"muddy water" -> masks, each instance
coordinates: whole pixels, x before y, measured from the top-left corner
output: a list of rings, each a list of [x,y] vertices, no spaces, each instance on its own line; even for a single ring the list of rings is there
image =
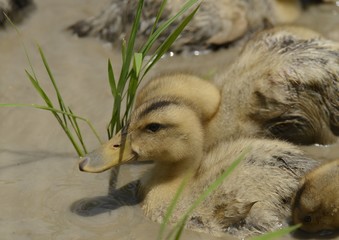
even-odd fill
[[[158,224],[152,223],[144,217],[133,195],[133,184],[127,185],[137,179],[150,165],[126,165],[121,168],[118,183],[118,195],[108,197],[108,186],[109,172],[95,175],[79,172],[77,166],[77,159],[72,147],[53,117],[48,112],[23,108],[0,108],[0,176],[1,196],[0,233],[1,239],[86,239],[154,239],[159,229]],[[70,1],[36,0],[38,8],[25,23],[19,26],[21,37],[13,30],[0,31],[0,103],[42,103],[25,76],[24,69],[29,69],[21,41],[25,42],[37,75],[41,82],[48,92],[52,92],[52,86],[49,84],[35,45],[38,41],[43,49],[66,101],[75,112],[90,119],[98,130],[102,138],[106,137],[105,128],[110,114],[112,102],[107,82],[106,69],[107,59],[111,57],[115,70],[120,68],[120,53],[96,39],[79,39],[64,31],[67,26],[79,19],[96,14],[109,0],[99,2],[95,0],[76,0]],[[180,56],[163,59],[150,76],[158,75],[165,72],[181,71],[198,73],[209,77],[232,61],[239,49],[235,48],[203,56]],[[334,6],[312,9],[300,19],[298,23],[313,27],[331,38],[339,41],[339,15]],[[319,158],[329,160],[339,157],[339,144],[331,146],[317,146],[305,147],[306,151]],[[84,126],[84,137],[89,149],[95,149],[99,144],[88,129]],[[184,239],[207,239],[206,235],[186,231]]]

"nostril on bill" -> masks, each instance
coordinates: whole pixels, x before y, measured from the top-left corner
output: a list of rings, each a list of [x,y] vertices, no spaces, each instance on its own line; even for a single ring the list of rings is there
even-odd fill
[[[85,157],[81,159],[79,165],[79,169],[82,171],[86,171],[84,169],[87,164],[89,160],[89,158],[87,157]]]

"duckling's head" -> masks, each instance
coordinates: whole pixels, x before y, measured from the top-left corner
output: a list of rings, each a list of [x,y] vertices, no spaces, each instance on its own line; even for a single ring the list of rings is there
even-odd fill
[[[116,165],[125,163],[131,160],[143,161],[148,160],[152,160],[159,164],[171,164],[192,165],[195,160],[201,157],[203,150],[203,139],[204,133],[202,125],[202,113],[197,110],[194,106],[178,98],[168,97],[159,97],[148,101],[140,105],[133,113],[128,127],[105,144],[94,154],[88,156],[81,160],[80,165],[80,170],[88,172],[100,172],[108,169]],[[126,138],[125,144],[121,144]]]
[[[298,191],[296,195],[295,200],[292,211],[293,223],[297,224],[301,223],[301,229],[307,232],[318,232],[323,229],[325,223],[320,222],[324,220],[323,217],[324,213],[322,211],[321,200],[315,194],[314,196],[315,190],[312,186],[310,186],[306,183],[302,183],[301,187]]]
[[[220,103],[220,92],[215,86],[204,80],[194,76],[186,74],[175,74],[155,79],[148,83],[139,93],[137,98],[136,107],[133,112],[128,126],[122,131],[105,144],[98,150],[84,158],[80,162],[80,169],[89,172],[100,172],[108,169],[118,164],[134,159],[139,161],[152,160],[159,164],[180,163],[192,163],[192,159],[197,159],[202,153],[204,147],[203,140],[207,124],[215,115],[218,110]]]
[[[324,230],[333,230],[339,228],[339,202],[338,198],[339,182],[339,161],[335,161],[323,165],[307,174],[302,180],[298,191],[295,197],[292,209],[292,216],[294,223],[302,223],[301,229],[307,232],[318,232]]]
[[[153,160],[159,162],[163,162],[172,163],[184,159],[192,158],[198,152],[202,151],[203,145],[203,132],[200,113],[193,106],[174,98],[157,98],[142,104],[134,113],[130,123],[128,134],[130,139],[132,151],[137,155],[139,160]]]

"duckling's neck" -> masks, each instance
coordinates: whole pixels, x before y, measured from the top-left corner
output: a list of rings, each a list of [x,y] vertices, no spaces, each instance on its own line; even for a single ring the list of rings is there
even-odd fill
[[[195,173],[198,169],[201,162],[199,158],[199,160],[194,163],[192,162],[177,162],[169,164],[160,163],[156,163],[153,169],[141,179],[141,186],[139,194],[142,199],[142,207],[146,215],[155,221],[159,221],[164,215],[166,211],[167,207],[164,208],[164,206],[168,206],[173,199],[182,184],[185,184],[184,191],[181,195],[180,199],[180,203],[177,203],[176,210],[181,211],[180,209],[185,208],[182,204],[186,200],[187,192],[190,191],[190,186],[189,182]]]
[[[206,123],[205,127],[204,148],[205,151],[209,151],[210,148],[219,142],[225,140],[236,139],[240,136],[245,137],[249,137],[260,134],[260,130],[258,126],[241,113],[250,111],[248,110],[243,110],[243,106],[239,105],[235,107],[230,106],[226,103],[221,106],[216,115],[210,121]]]
[[[141,183],[143,190],[143,194],[146,195],[152,190],[152,193],[156,191],[160,193],[163,188],[165,192],[165,195],[173,197],[178,188],[185,178],[192,176],[197,172],[201,163],[202,153],[192,159],[183,159],[179,161],[170,163],[156,162],[154,167],[150,170],[149,174],[147,174],[141,179]]]

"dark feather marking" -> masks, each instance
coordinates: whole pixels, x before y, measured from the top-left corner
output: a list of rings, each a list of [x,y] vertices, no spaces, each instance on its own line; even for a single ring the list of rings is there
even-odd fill
[[[299,208],[300,204],[301,195],[302,195],[305,189],[305,183],[297,192],[294,199],[292,209]]]
[[[153,103],[145,109],[139,115],[139,119],[142,118],[150,113],[159,109],[162,108],[166,107],[170,105],[178,105],[178,103],[174,101],[165,100],[161,100]]]

